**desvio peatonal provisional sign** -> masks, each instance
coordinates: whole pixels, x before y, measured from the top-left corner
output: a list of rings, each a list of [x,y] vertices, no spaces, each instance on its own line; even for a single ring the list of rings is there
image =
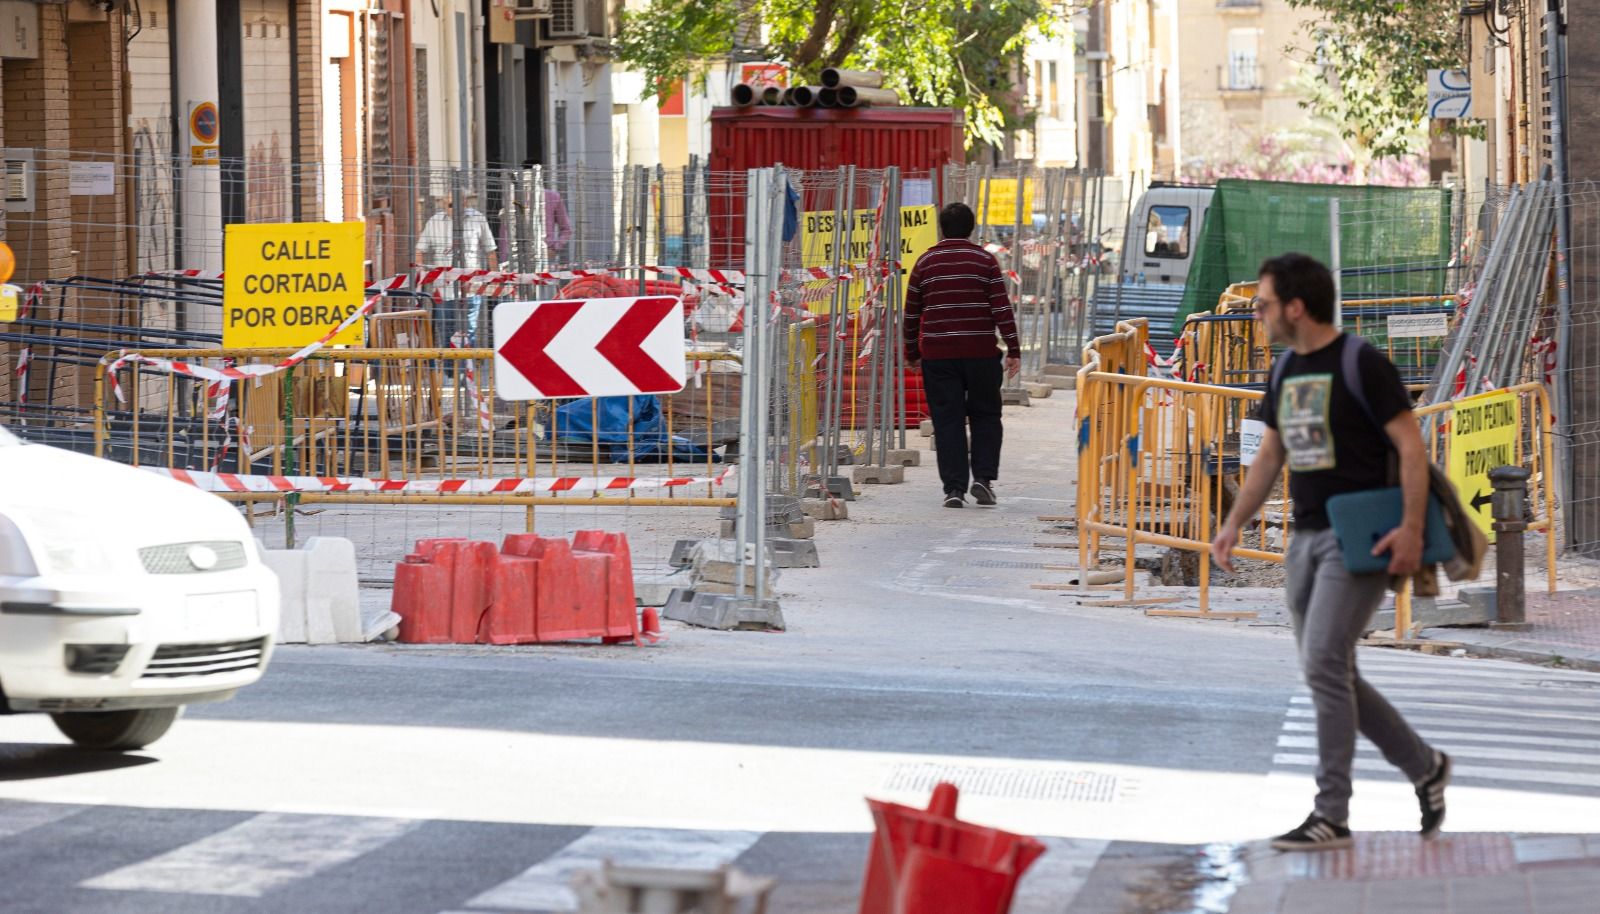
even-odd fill
[[[613,396],[678,393],[686,380],[684,322],[681,299],[655,295],[650,297],[502,303],[493,312],[497,394],[508,401],[590,396]]]
[[[227,348],[296,348],[315,341],[362,306],[364,298],[364,226],[360,223],[293,223],[289,224],[232,224],[225,227],[223,345]],[[363,339],[359,321],[332,340],[331,344],[360,345]]]

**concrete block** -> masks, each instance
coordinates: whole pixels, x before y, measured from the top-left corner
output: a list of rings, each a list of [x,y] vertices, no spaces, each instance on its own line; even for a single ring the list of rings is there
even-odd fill
[[[1002,388],[1001,392],[1003,405],[1014,406],[1031,406],[1028,392],[1021,388]]]
[[[1048,376],[1048,381],[1055,390],[1074,390],[1076,385],[1076,374],[1070,374],[1068,375],[1052,375]]]
[[[1049,398],[1052,394],[1055,388],[1051,383],[1045,382],[1028,382],[1022,386],[1030,398],[1039,399]]]
[[[802,478],[803,489],[809,493],[817,493],[826,492],[830,497],[847,501],[854,501],[856,496],[849,478],[841,476],[822,477],[813,475]]]
[[[758,601],[754,597],[684,590],[675,590],[663,610],[664,618],[719,630],[741,630],[782,631],[786,627],[778,601],[774,598]]]
[[[673,590],[683,588],[687,589],[693,586],[692,577],[686,569],[663,575],[636,575],[634,585],[637,606],[660,607],[666,605]]]
[[[1460,592],[1461,599],[1457,600],[1422,597],[1414,597],[1412,603],[1412,623],[1421,628],[1435,628],[1455,626],[1482,626],[1493,622],[1496,617],[1492,587],[1486,588],[1463,588]],[[1390,605],[1378,611],[1368,626],[1375,631],[1393,631],[1395,624],[1395,611]],[[1481,599],[1484,590],[1488,595],[1487,603]]]
[[[1072,364],[1048,363],[1043,368],[1043,375],[1047,377],[1075,377],[1080,367],[1080,366]]]
[[[349,539],[335,537],[312,537],[298,550],[263,550],[265,563],[279,576],[281,601],[278,641],[282,643],[358,643],[368,640],[361,614],[354,545]]]
[[[934,427],[931,419],[925,419],[920,421],[919,432],[923,437],[931,437],[934,433]]]
[[[904,466],[860,466],[853,468],[853,482],[860,484],[874,484],[887,485],[904,483]]]
[[[778,537],[785,538],[808,539],[815,535],[814,520],[803,515],[796,521],[773,524],[766,528],[768,538]],[[721,538],[728,539],[737,536],[737,521],[729,519],[720,520],[719,534]]]
[[[887,462],[892,465],[897,465],[905,467],[921,466],[921,451],[914,449],[890,449],[887,455]]]
[[[810,539],[776,538],[767,541],[771,567],[780,568],[810,568],[821,567],[820,556],[815,542]]]
[[[802,507],[807,516],[814,520],[821,521],[848,520],[848,506],[843,500],[831,497],[824,499],[807,499],[802,502]]]
[[[692,575],[697,584],[704,582],[733,585],[737,583],[740,567],[737,542],[729,539],[700,540],[691,552]],[[769,590],[777,579],[774,570],[777,566],[771,560],[772,549],[769,544],[769,560],[766,564],[767,586]],[[747,583],[754,583],[753,561],[745,565],[744,574]],[[755,556],[752,548],[751,557]]]

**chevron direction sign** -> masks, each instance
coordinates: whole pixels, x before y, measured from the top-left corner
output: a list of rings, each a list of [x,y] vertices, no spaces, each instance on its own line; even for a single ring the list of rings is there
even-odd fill
[[[684,324],[681,300],[673,296],[503,303],[494,309],[493,320],[497,394],[507,400],[676,393],[684,387],[686,377]]]

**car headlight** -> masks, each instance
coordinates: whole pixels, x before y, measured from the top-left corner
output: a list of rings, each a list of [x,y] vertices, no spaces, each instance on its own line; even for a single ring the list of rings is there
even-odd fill
[[[16,524],[4,514],[0,514],[0,575],[23,577],[37,577],[38,570],[29,544]]]
[[[105,570],[109,563],[108,556],[100,544],[86,533],[93,529],[92,522],[69,513],[37,511],[15,512],[26,524],[28,531],[26,542],[34,564],[42,563],[48,571],[69,574],[87,574]]]

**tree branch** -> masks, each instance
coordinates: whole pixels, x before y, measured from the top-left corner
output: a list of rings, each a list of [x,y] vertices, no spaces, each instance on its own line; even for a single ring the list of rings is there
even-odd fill
[[[790,62],[795,69],[803,69],[822,55],[826,40],[833,27],[837,0],[820,0],[806,38],[794,52],[794,58]]]

